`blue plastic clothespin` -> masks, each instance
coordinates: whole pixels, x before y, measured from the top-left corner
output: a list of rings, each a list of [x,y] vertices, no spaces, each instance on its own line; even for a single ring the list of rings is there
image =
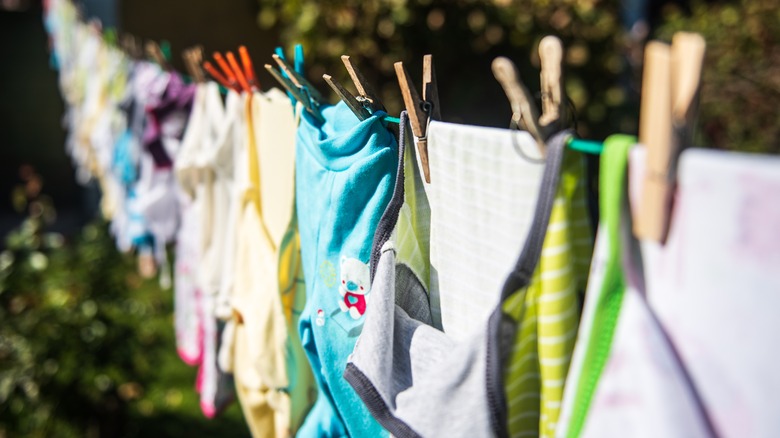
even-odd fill
[[[304,69],[304,55],[303,46],[300,44],[296,44],[294,50],[294,69],[297,74],[303,75]],[[275,52],[278,56],[284,60],[286,60],[283,48],[281,47],[276,47]],[[293,108],[295,108],[297,101],[295,97],[288,91],[287,94],[291,101]],[[283,70],[281,73],[283,77],[288,78],[288,76]]]

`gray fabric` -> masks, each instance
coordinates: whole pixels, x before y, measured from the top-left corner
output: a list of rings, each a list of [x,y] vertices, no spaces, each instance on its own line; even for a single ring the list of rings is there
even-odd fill
[[[396,209],[388,209],[382,219],[380,235],[375,236],[373,253],[375,274],[372,283],[372,298],[368,303],[363,330],[348,361],[344,376],[364,402],[377,421],[396,437],[485,437],[506,435],[506,406],[502,381],[504,346],[512,344],[504,338],[514,339],[515,323],[507,324],[500,303],[483,327],[466,340],[456,342],[441,331],[431,326],[430,308],[425,289],[414,274],[403,265],[397,265],[393,243],[387,241],[398,215]],[[515,268],[504,285],[503,299],[527,285],[538,261],[559,179],[565,139],[569,133],[560,133],[549,142],[547,162],[532,227]],[[403,197],[403,186],[397,187],[393,197]],[[401,154],[404,149],[403,135],[399,144]],[[402,127],[406,121],[406,114],[402,113]]]
[[[403,311],[405,311],[410,318],[428,325],[433,325],[433,319],[429,299],[425,289],[422,285],[417,277],[409,267],[400,263],[396,263],[395,292],[396,290],[395,301],[396,305]]]
[[[404,309],[396,304],[396,284],[405,284],[407,297],[426,293],[423,288],[410,271],[396,268],[395,255],[391,242],[382,248],[372,289],[372,299],[368,304],[364,328],[345,371],[345,377],[365,402],[376,419],[396,437],[485,437],[493,435],[491,431],[484,379],[487,338],[484,331],[465,343],[455,343],[447,335],[425,323],[411,318]],[[399,273],[406,278],[397,279]]]

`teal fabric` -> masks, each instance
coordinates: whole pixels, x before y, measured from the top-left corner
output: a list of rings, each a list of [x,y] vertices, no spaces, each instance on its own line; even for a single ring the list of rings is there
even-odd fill
[[[342,101],[338,105],[321,109],[325,123],[317,122],[305,112],[298,131],[296,146],[296,200],[307,301],[299,325],[300,335],[319,387],[318,399],[298,433],[299,437],[328,436],[379,437],[389,435],[374,419],[354,390],[342,377],[349,356],[362,329],[365,317],[353,290],[371,300],[368,267],[374,231],[392,195],[397,164],[397,142],[382,120],[383,113],[377,113],[361,123]]]

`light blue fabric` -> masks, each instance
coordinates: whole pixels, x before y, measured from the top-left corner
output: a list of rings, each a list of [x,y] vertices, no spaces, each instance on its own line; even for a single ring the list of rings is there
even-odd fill
[[[320,390],[318,399],[298,433],[299,437],[328,436],[378,437],[389,435],[374,419],[354,390],[342,377],[347,360],[361,331],[365,317],[360,315],[360,301],[352,292],[363,294],[370,300],[370,283],[368,277],[368,266],[374,231],[392,195],[397,164],[397,143],[381,119],[384,113],[378,113],[361,123],[343,102],[321,110],[326,122],[322,125],[305,113],[298,131],[296,146],[296,200],[307,300],[299,325],[300,335]]]

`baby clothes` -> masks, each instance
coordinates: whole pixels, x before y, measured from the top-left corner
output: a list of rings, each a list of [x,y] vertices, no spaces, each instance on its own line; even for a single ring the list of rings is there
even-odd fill
[[[200,393],[202,410],[207,417],[213,417],[232,400],[232,379],[216,367],[219,334],[215,310],[215,289],[210,290],[202,284],[200,275],[206,262],[204,256],[208,249],[212,223],[213,205],[208,189],[210,180],[207,166],[203,159],[205,152],[213,148],[216,138],[216,132],[221,125],[224,112],[217,85],[213,83],[197,85],[193,108],[175,165],[176,175],[181,189],[179,193],[182,225],[177,237],[177,281],[183,281],[184,288],[181,292],[177,282],[176,310],[182,312],[183,316],[176,315],[176,321],[182,321],[181,325],[177,326],[177,339],[185,339],[187,345],[194,345],[194,352],[186,353],[180,349],[180,354],[187,363],[200,365],[196,386]]]
[[[220,349],[220,367],[224,370],[231,370],[233,330],[231,296],[233,291],[235,250],[239,236],[236,229],[241,205],[239,198],[246,183],[246,169],[245,149],[247,140],[246,127],[246,101],[247,97],[229,89],[225,104],[225,118],[215,146],[212,150],[213,158],[213,178],[211,190],[216,206],[225,208],[225,214],[215,211],[212,241],[216,246],[212,247],[215,267],[205,267],[206,271],[213,269],[220,272],[216,308],[216,313],[219,318],[227,322],[225,339]],[[211,274],[204,274],[205,277],[214,278]]]
[[[543,167],[538,164],[538,147],[529,133],[434,122],[430,124],[428,151],[432,183],[425,185],[431,208],[430,255],[431,264],[430,297],[435,326],[439,321],[445,333],[457,340],[468,338],[495,307],[502,280],[511,269],[511,261],[529,226]],[[504,310],[520,327],[504,377],[509,409],[508,427],[510,435],[537,434],[550,437],[554,432],[570,356],[574,346],[579,318],[579,294],[583,291],[592,244],[585,197],[582,158],[569,152],[563,164],[564,173],[539,268],[528,289],[509,298],[504,305]]]
[[[179,215],[176,182],[172,167],[172,157],[176,156],[191,108],[194,94],[194,85],[184,85],[178,73],[169,73],[168,83],[163,94],[157,99],[151,101],[146,108],[147,118],[143,136],[144,152],[141,157],[141,178],[146,184],[139,184],[135,191],[137,211],[143,216],[147,228],[153,240],[155,261],[162,267],[160,278],[161,285],[166,288],[170,285],[167,260],[166,245],[174,240],[178,227]]]
[[[503,324],[499,293],[496,294],[494,313],[483,318],[482,326],[473,331],[467,339],[460,340],[438,330],[425,320],[425,292],[421,282],[396,262],[392,242],[383,244],[382,239],[375,239],[375,244],[383,246],[372,286],[374,297],[369,301],[365,327],[345,372],[345,377],[355,389],[377,419],[395,436],[403,437],[430,436],[505,436],[506,431],[501,370],[501,349],[507,349],[506,341],[513,328]],[[507,283],[516,290],[526,285],[540,255],[542,241],[553,204],[567,133],[562,133],[550,141],[546,166],[536,211],[524,249]],[[391,212],[384,217],[392,224],[396,219]],[[397,183],[395,193],[404,196]],[[378,230],[386,229],[383,222]],[[431,184],[436,184],[432,173]]]
[[[181,221],[176,240],[176,255],[174,269],[174,321],[178,353],[184,362],[192,366],[202,364],[203,345],[202,304],[202,293],[197,283],[197,276],[200,266],[200,244],[199,239],[201,227],[202,200],[195,197],[195,188],[198,183],[199,173],[195,161],[201,141],[201,137],[204,124],[206,95],[204,86],[198,86],[195,93],[190,120],[175,165],[176,176],[182,189],[180,193],[180,205]]]
[[[688,374],[688,392],[698,396],[711,426],[707,434],[728,437],[752,436],[761,437],[778,436],[780,429],[772,399],[775,388],[780,388],[780,377],[776,365],[776,349],[766,347],[776,344],[780,333],[780,322],[775,311],[780,305],[780,278],[777,273],[780,257],[780,190],[780,158],[761,155],[687,148],[679,158],[678,183],[669,234],[664,245],[648,241],[640,242],[646,301]],[[637,147],[630,157],[631,206],[639,205],[641,182],[645,172],[643,150]],[[680,420],[692,420],[679,415],[669,426],[680,427]],[[648,416],[653,410],[649,409],[641,413]]]
[[[644,283],[638,244],[631,235],[631,225],[626,205],[626,172],[628,152],[633,143],[629,136],[613,136],[608,139],[601,161],[601,224],[599,230],[600,259],[594,260],[594,269],[602,274],[589,287],[580,341],[577,346],[575,369],[566,392],[566,410],[557,432],[558,436],[592,436],[596,437],[639,436],[701,437],[713,436],[713,431],[685,367],[645,298]]]
[[[536,158],[540,155],[535,140],[526,132],[511,132],[505,129],[490,128],[430,121],[428,149],[431,183],[424,185],[431,209],[430,228],[430,295],[434,324],[454,339],[465,339],[480,327],[497,303],[497,295],[528,230],[544,166],[523,158],[522,154]]]
[[[236,274],[231,301],[235,318],[235,335],[233,368],[236,379],[236,385],[244,414],[254,436],[288,437],[294,433],[309,402],[311,379],[303,375],[296,375],[295,388],[288,376],[288,358],[294,360],[293,348],[296,343],[287,336],[290,319],[285,318],[284,305],[280,288],[282,277],[289,277],[296,266],[282,265],[279,252],[289,229],[294,206],[295,120],[289,106],[289,100],[283,92],[275,89],[263,94],[256,93],[248,102],[247,115],[248,139],[245,158],[235,164],[247,163],[247,183],[240,198],[241,206],[238,225],[239,237],[236,250]],[[293,404],[300,411],[294,416],[292,410]],[[284,291],[291,295],[295,291]]]
[[[322,110],[326,123],[319,123],[305,113],[298,131],[296,147],[296,202],[307,297],[299,328],[303,345],[312,367],[319,389],[317,401],[297,434],[302,437],[327,436],[382,436],[386,434],[342,376],[345,365],[363,326],[362,302],[371,303],[369,263],[372,237],[381,216],[390,200],[395,174],[397,158],[396,142],[378,113],[359,123],[344,102]]]
[[[507,424],[510,436],[529,436],[552,437],[555,433],[566,379],[578,329],[580,309],[580,295],[584,290],[592,247],[591,228],[587,210],[583,161],[580,154],[568,150],[564,158],[560,183],[547,230],[539,263],[527,288],[507,299],[503,306],[504,312],[517,323],[517,332],[504,373],[504,381],[508,411]]]
[[[119,138],[115,146],[114,159],[114,169],[124,189],[123,197],[125,205],[123,209],[124,215],[118,218],[112,226],[120,248],[127,251],[134,247],[138,249],[140,253],[151,252],[154,243],[139,203],[139,193],[143,193],[151,185],[154,167],[152,160],[143,153],[142,138],[147,121],[146,106],[160,96],[165,90],[169,77],[155,64],[145,61],[136,61],[134,65],[125,100],[121,105],[127,116],[126,130]]]

